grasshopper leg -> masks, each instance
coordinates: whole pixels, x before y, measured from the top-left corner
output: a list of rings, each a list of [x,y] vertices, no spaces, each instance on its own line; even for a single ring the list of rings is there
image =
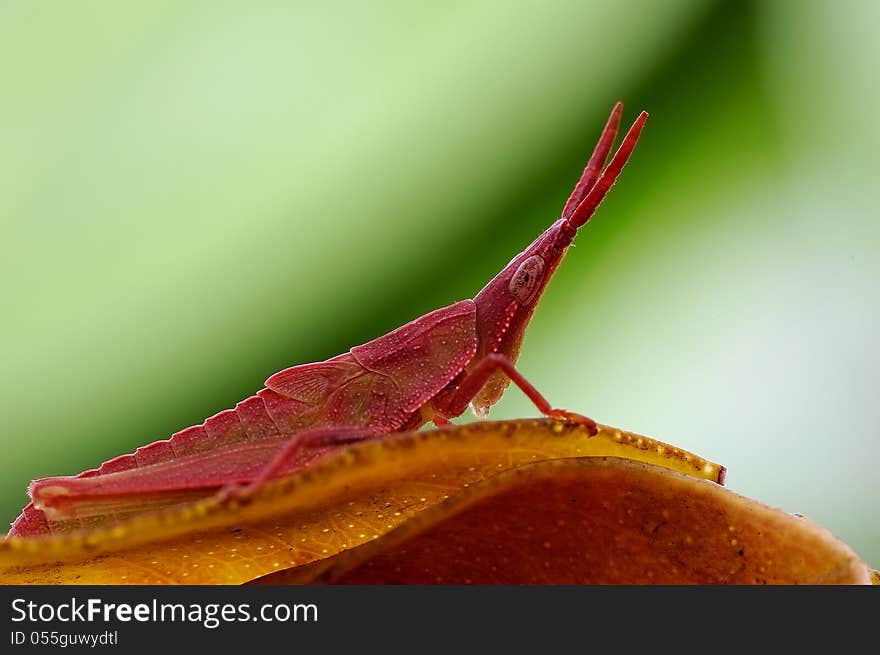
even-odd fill
[[[592,437],[599,432],[596,422],[592,419],[583,415],[562,409],[553,408],[543,395],[520,373],[507,357],[497,353],[486,355],[477,365],[460,383],[454,399],[452,405],[465,407],[468,402],[477,395],[493,373],[500,369],[511,379],[536,406],[539,411],[549,417],[583,425],[587,428]]]
[[[365,428],[315,428],[293,435],[281,448],[272,460],[261,470],[259,474],[245,485],[232,484],[222,488],[218,493],[220,501],[250,495],[276,476],[304,449],[341,446],[377,438],[383,434],[377,431]]]

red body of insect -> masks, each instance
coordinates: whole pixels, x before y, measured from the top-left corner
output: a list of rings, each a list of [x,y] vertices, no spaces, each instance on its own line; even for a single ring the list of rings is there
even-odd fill
[[[178,502],[234,484],[257,485],[274,476],[302,468],[344,444],[416,428],[431,420],[440,425],[463,413],[469,404],[478,416],[484,416],[512,379],[546,415],[581,422],[595,429],[592,419],[553,408],[514,368],[526,327],[540,296],[579,228],[592,216],[631,154],[648,114],[643,112],[635,121],[609,165],[604,167],[620,122],[622,104],[616,104],[590,160],[558,220],[503,269],[473,298],[433,311],[385,335],[326,361],[288,368],[268,378],[262,391],[198,424],[76,476],[36,480],[29,489],[32,500],[12,526],[9,536],[34,536],[75,529],[125,517],[127,513]]]

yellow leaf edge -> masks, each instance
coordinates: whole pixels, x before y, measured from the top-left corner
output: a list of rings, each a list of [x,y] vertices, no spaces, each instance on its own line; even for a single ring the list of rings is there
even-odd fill
[[[723,485],[726,468],[692,453],[648,437],[601,424],[598,434],[591,437],[583,426],[549,419],[518,419],[506,421],[483,421],[433,430],[404,433],[381,440],[355,445],[322,460],[303,472],[271,482],[252,494],[238,499],[219,499],[214,496],[182,506],[131,518],[113,526],[38,538],[10,538],[0,544],[0,570],[42,563],[80,560],[227,525],[246,524],[304,509],[317,503],[330,502],[334,494],[361,485],[375,485],[377,479],[395,475],[414,466],[428,466],[430,462],[486,450],[531,451],[533,460],[588,456],[617,456],[653,464]]]

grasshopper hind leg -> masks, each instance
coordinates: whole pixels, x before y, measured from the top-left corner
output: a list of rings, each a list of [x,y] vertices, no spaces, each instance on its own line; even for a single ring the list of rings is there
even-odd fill
[[[222,501],[251,495],[273,479],[285,473],[286,467],[297,459],[305,450],[314,450],[331,449],[382,437],[385,433],[370,428],[331,428],[326,427],[307,430],[294,435],[282,446],[274,458],[250,481],[245,484],[231,484],[223,487],[216,496]]]

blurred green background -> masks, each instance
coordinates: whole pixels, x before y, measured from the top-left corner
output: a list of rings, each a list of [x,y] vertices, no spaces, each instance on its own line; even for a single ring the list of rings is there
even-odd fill
[[[619,0],[603,2],[298,3],[162,2],[6,2],[0,8],[0,184],[2,403],[0,513],[4,522],[18,514],[30,478],[78,472],[231,407],[279,368],[333,356],[441,305],[472,295],[558,215],[615,99],[627,101],[626,125],[642,107],[652,114],[630,166],[566,260],[542,302],[525,341],[519,368],[557,405],[688,448],[729,467],[729,488],[821,522],[875,565],[880,564],[878,457],[880,453],[880,309],[880,199],[878,195],[880,2]],[[491,413],[496,418],[536,415],[532,405],[514,389]]]

